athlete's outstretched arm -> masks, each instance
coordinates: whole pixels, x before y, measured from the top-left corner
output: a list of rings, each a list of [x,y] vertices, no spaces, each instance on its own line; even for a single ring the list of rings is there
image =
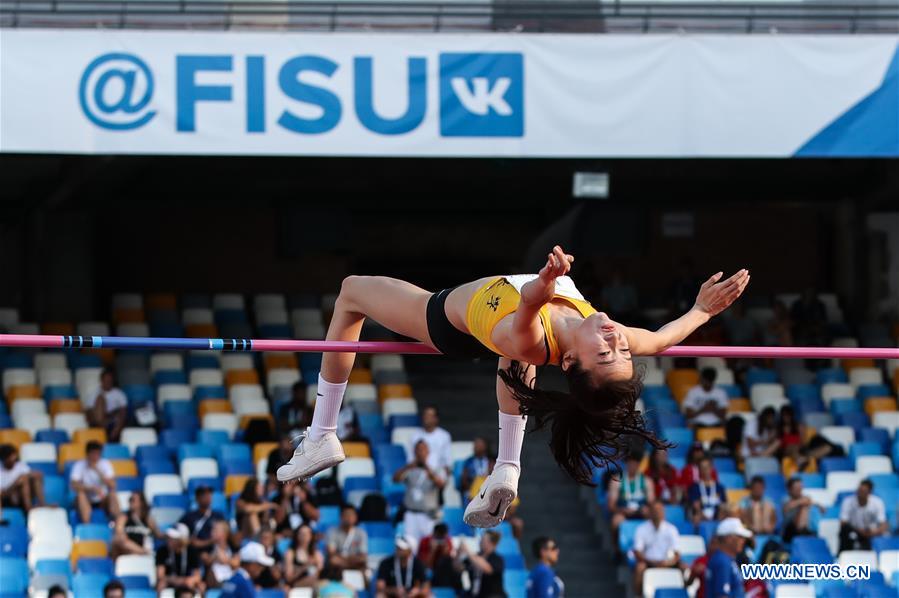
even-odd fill
[[[544,343],[544,332],[539,320],[538,314],[541,308],[553,299],[556,279],[567,274],[574,259],[573,255],[565,254],[561,247],[556,245],[548,256],[547,263],[540,271],[537,278],[527,283],[522,287],[520,304],[513,317],[511,336],[510,340],[518,355],[528,355],[537,347],[542,348]]]
[[[701,287],[694,305],[688,312],[679,318],[663,326],[656,332],[638,328],[628,328],[627,335],[632,353],[636,355],[653,355],[681,342],[712,317],[722,312],[738,298],[749,283],[750,277],[748,270],[744,269],[739,271],[726,280],[719,282],[723,274],[719,272],[710,277]]]

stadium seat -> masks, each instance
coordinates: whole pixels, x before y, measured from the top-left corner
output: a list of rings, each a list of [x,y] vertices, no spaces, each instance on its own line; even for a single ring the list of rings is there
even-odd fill
[[[781,583],[776,586],[775,594],[775,598],[816,598],[815,588],[809,584],[787,583]]]
[[[202,419],[203,430],[218,430],[226,433],[229,439],[232,439],[238,427],[237,417],[233,414],[225,413],[208,413]]]
[[[644,598],[653,598],[657,589],[664,588],[671,588],[676,589],[684,587],[684,580],[682,572],[678,569],[658,568],[649,568],[644,571],[643,586],[643,594]]]
[[[887,580],[892,580],[896,572],[899,571],[899,548],[894,549],[880,551],[878,560],[879,570]],[[893,536],[893,540],[899,541],[899,537]]]
[[[214,458],[188,458],[181,461],[180,465],[181,479],[184,486],[187,486],[191,478],[199,477],[210,478],[208,477],[217,478],[219,474],[218,463]]]
[[[13,558],[23,558],[27,556],[28,533],[27,529],[21,525],[7,525],[5,526],[0,526],[0,559]]]
[[[184,491],[180,476],[172,474],[152,474],[146,476],[144,480],[144,493],[148,503],[152,504],[153,497],[159,494],[180,494]]]
[[[146,577],[149,581],[151,586],[155,585],[156,579],[156,569],[153,557],[141,555],[124,555],[117,558],[115,564],[115,575],[120,577],[123,576],[141,576]]]
[[[843,491],[852,491],[856,490],[859,483],[862,479],[861,475],[855,472],[843,471],[837,471],[826,474],[826,486],[829,491],[836,493]]]
[[[857,472],[863,477],[868,477],[874,474],[889,474],[893,472],[893,464],[890,458],[886,456],[879,456],[872,455],[868,456],[861,456],[857,458],[855,467]]]
[[[146,445],[149,446],[156,446],[158,443],[158,438],[155,430],[151,428],[145,428],[127,427],[123,429],[120,439],[120,443],[128,446],[132,455],[136,455],[138,447]]]
[[[848,565],[857,565],[868,566],[873,571],[878,570],[878,560],[877,553],[873,551],[855,550],[843,550],[838,557],[838,564],[844,567]]]
[[[895,411],[893,412],[880,412],[874,413],[871,419],[874,427],[884,429],[888,431],[891,437],[896,437],[896,429],[899,428],[899,411]]]

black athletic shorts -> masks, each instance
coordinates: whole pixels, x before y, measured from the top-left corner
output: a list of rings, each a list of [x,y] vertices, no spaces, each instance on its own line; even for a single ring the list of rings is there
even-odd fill
[[[492,351],[483,345],[474,337],[458,330],[449,320],[446,315],[445,308],[446,299],[453,289],[445,289],[433,294],[428,301],[426,312],[426,319],[429,335],[434,346],[445,356],[458,359],[472,359],[480,357],[496,356]]]

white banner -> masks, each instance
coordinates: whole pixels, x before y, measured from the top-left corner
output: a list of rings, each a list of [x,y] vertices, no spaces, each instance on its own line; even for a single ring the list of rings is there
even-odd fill
[[[680,157],[899,156],[899,63],[896,36],[779,35],[691,36],[634,35],[388,34],[227,33],[3,29],[0,35],[0,151],[30,153],[395,156],[620,157]]]

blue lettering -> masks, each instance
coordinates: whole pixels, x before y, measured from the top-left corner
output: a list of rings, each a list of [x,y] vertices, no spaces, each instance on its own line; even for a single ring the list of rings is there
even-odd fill
[[[342,109],[339,99],[332,91],[302,82],[298,78],[302,71],[312,71],[331,77],[338,67],[335,62],[319,56],[300,56],[287,61],[279,71],[279,85],[283,92],[293,100],[319,106],[322,110],[322,115],[313,119],[300,117],[286,110],[282,113],[277,122],[281,126],[293,132],[304,134],[320,134],[331,130],[337,125],[341,117]]]
[[[247,56],[246,61],[247,79],[246,86],[247,103],[246,107],[247,115],[247,132],[254,133],[265,133],[265,74],[264,70],[265,60],[263,56]]]
[[[176,112],[177,132],[192,132],[196,130],[196,104],[200,101],[232,101],[232,92],[230,86],[212,85],[197,85],[195,74],[200,71],[209,71],[230,72],[232,68],[232,56],[178,55],[176,59]]]
[[[375,113],[373,95],[372,57],[356,57],[354,61],[355,89],[355,110],[360,121],[368,130],[385,135],[398,135],[407,133],[418,127],[424,119],[426,110],[426,58],[408,58],[408,99],[406,112],[397,118],[391,119],[383,118]]]

